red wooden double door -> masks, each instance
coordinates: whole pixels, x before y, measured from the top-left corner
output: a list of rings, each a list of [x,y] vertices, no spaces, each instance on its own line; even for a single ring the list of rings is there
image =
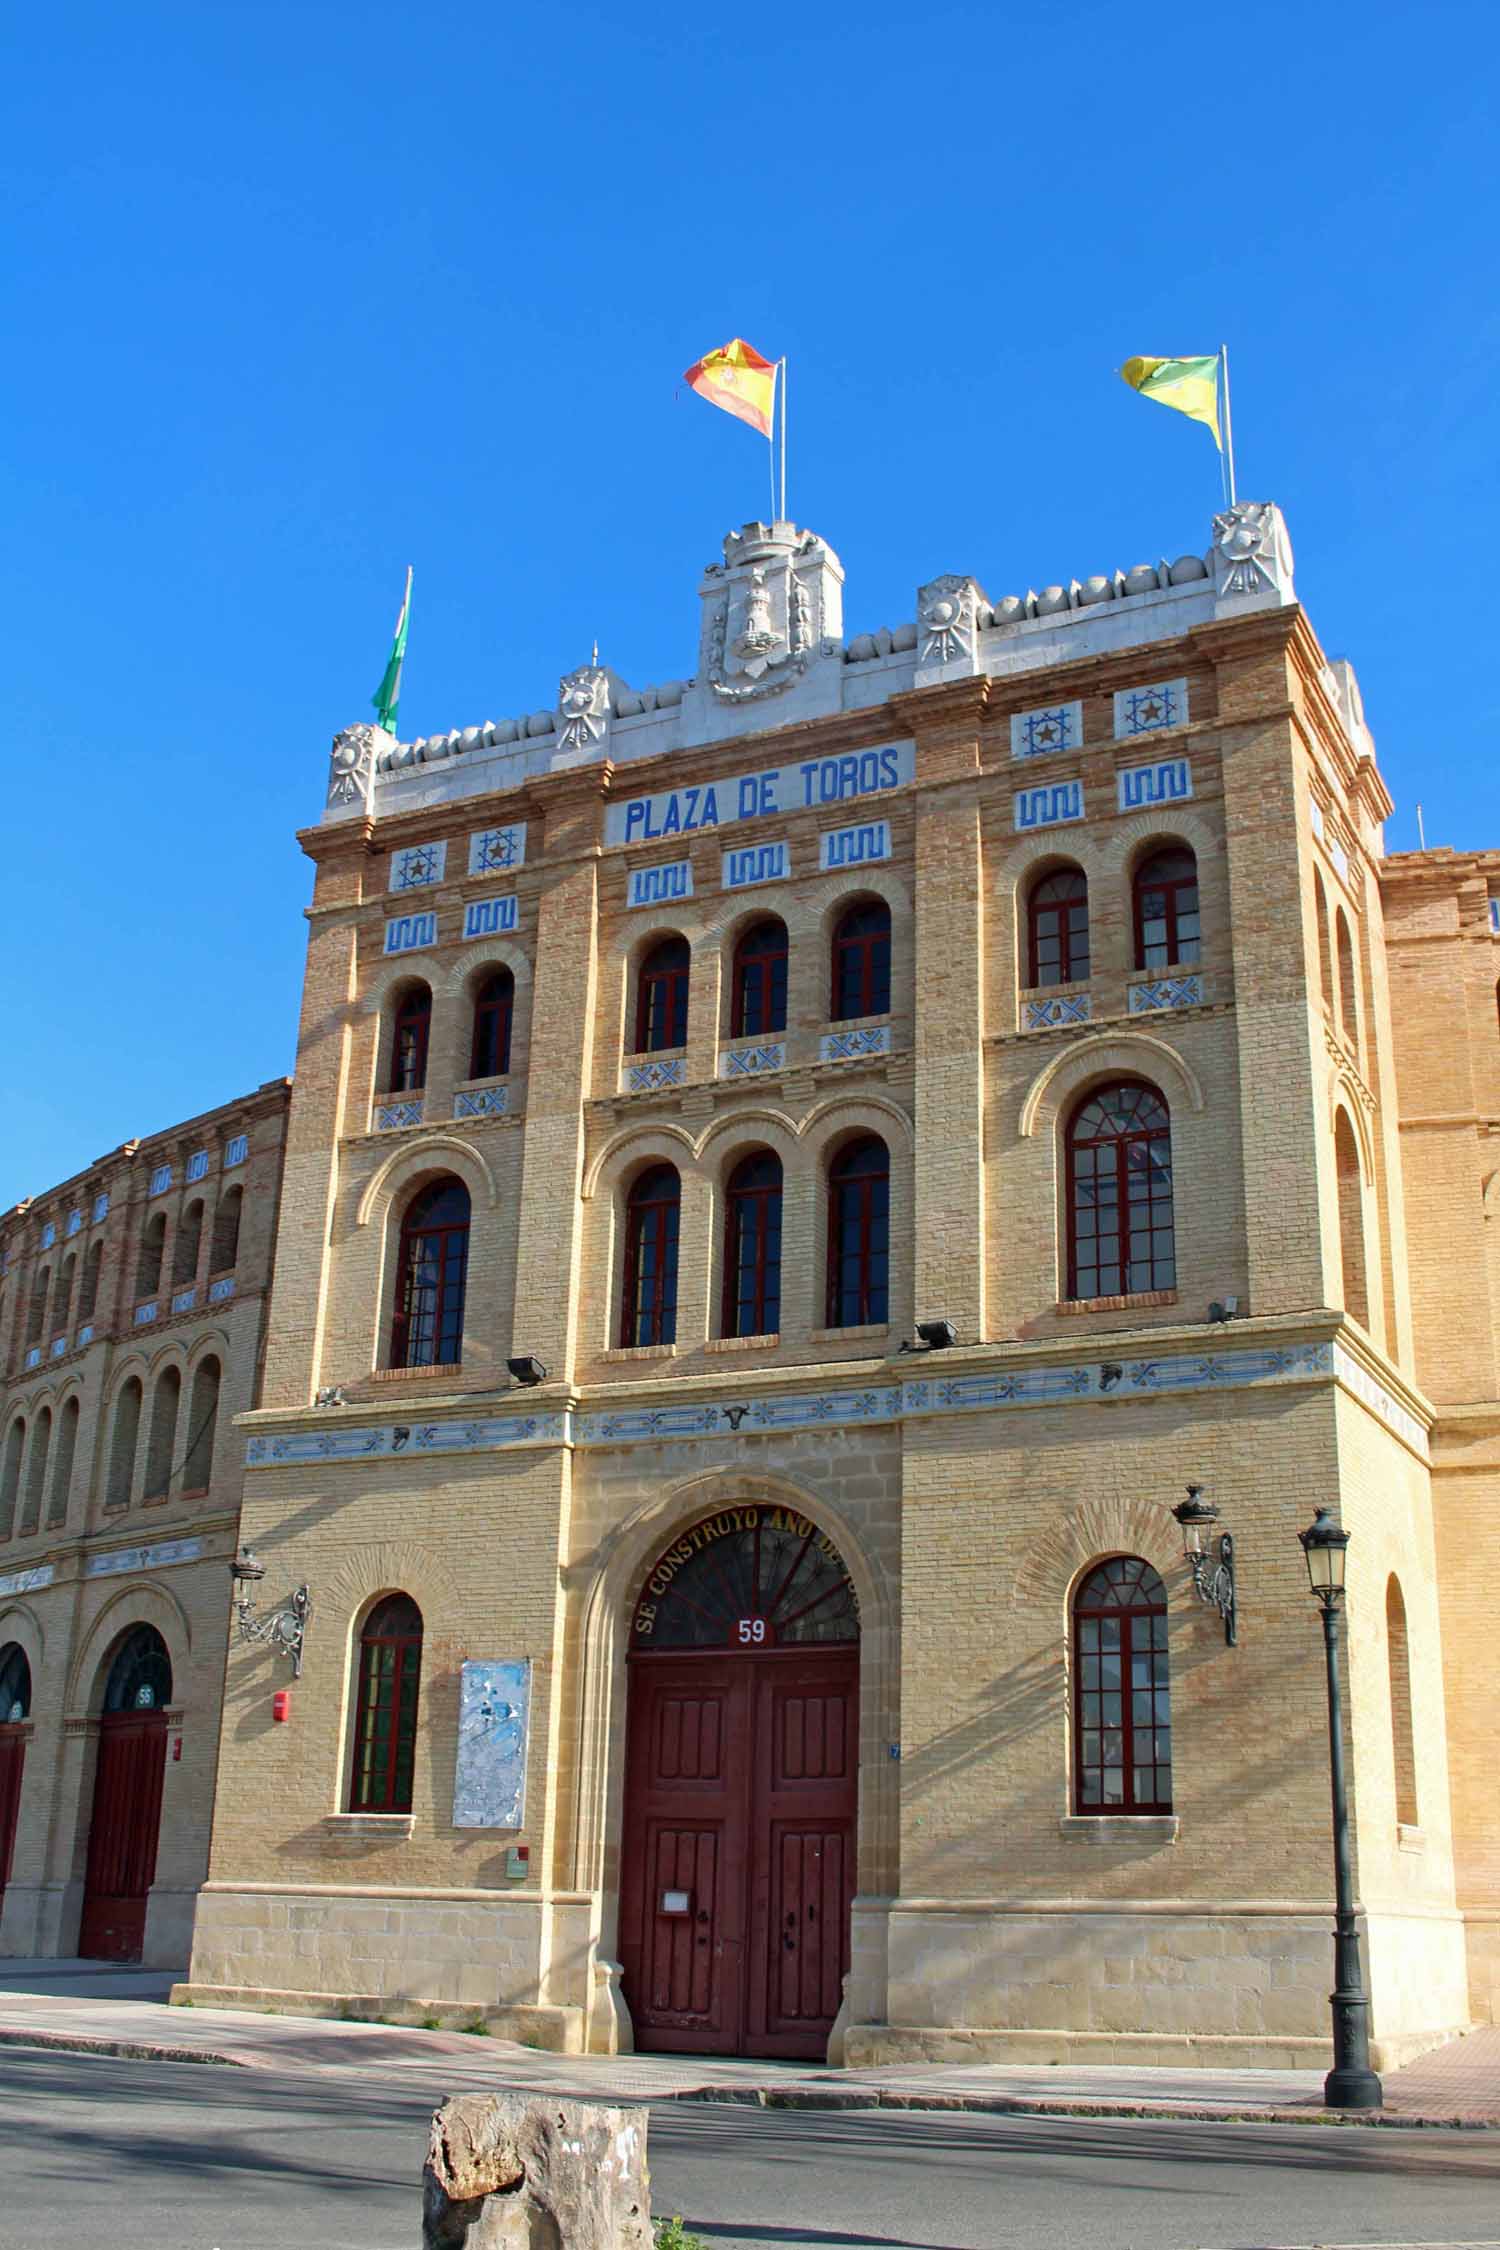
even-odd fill
[[[167,1718],[160,1710],[129,1710],[102,1717],[89,1837],[84,1899],[78,1949],[80,1956],[124,1962],[141,1959],[148,1894],[154,1878],[167,1742]]]
[[[621,1933],[624,1986],[639,2045],[644,2050],[823,2058],[849,1963],[850,1910],[855,1886],[858,1647],[793,1646],[769,1651],[642,1654],[631,1658]]]

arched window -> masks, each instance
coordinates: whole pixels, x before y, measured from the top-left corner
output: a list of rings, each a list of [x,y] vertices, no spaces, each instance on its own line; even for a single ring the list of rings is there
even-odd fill
[[[732,1037],[769,1035],[786,1029],[787,1013],[788,942],[785,925],[772,917],[755,924],[740,935],[734,950],[730,1032]]]
[[[1134,884],[1134,903],[1137,970],[1154,971],[1198,961],[1200,950],[1199,899],[1195,856],[1188,847],[1178,846],[1152,854],[1137,868]]]
[[[1087,879],[1080,869],[1064,867],[1034,883],[1028,898],[1028,983],[1035,987],[1082,981],[1090,976],[1090,958]]]
[[[43,1406],[33,1424],[27,1463],[25,1494],[19,1528],[23,1534],[37,1529],[40,1523],[47,1476],[52,1434],[52,1416],[50,1408]]]
[[[1399,1825],[1415,1827],[1419,1824],[1408,1632],[1404,1600],[1398,1578],[1393,1573],[1388,1580],[1386,1600],[1387,1644],[1396,1813]]]
[[[103,1243],[102,1238],[96,1238],[90,1247],[85,1264],[83,1282],[78,1309],[78,1317],[81,1324],[91,1322],[96,1310],[102,1261]]]
[[[514,979],[511,970],[504,968],[486,977],[475,997],[469,1077],[476,1080],[506,1075],[509,1071],[514,998]]]
[[[726,1337],[769,1335],[779,1332],[781,1237],[783,1179],[781,1162],[773,1152],[764,1150],[743,1159],[730,1175],[726,1190],[726,1228],[724,1254],[723,1333]]]
[[[243,1189],[237,1184],[222,1192],[215,1212],[211,1256],[211,1271],[221,1274],[234,1268],[237,1262],[243,1195]]]
[[[885,1143],[872,1135],[844,1145],[830,1166],[828,1208],[828,1267],[826,1325],[833,1328],[885,1323],[889,1316],[889,1157]]]
[[[424,1620],[416,1604],[402,1592],[379,1600],[366,1619],[360,1637],[350,1808],[353,1812],[406,1813],[412,1810],[412,1785]]]
[[[155,1386],[148,1440],[144,1495],[147,1500],[167,1498],[172,1484],[175,1449],[182,1384],[181,1371],[173,1364],[161,1370]]]
[[[1331,1015],[1333,1008],[1333,990],[1329,927],[1329,909],[1325,887],[1320,870],[1315,867],[1313,871],[1314,899],[1319,955],[1320,994],[1324,1010]]]
[[[46,1322],[46,1311],[51,1278],[50,1267],[44,1266],[39,1269],[34,1277],[28,1310],[27,1335],[27,1346],[35,1345],[42,1340]]]
[[[1352,939],[1347,918],[1341,906],[1336,912],[1337,948],[1339,980],[1341,1030],[1348,1045],[1358,1052],[1358,1016],[1356,979]]]
[[[133,1628],[121,1643],[112,1661],[105,1687],[103,1709],[105,1715],[167,1707],[172,1699],[172,1670],[168,1650],[159,1633],[148,1624]]]
[[[642,959],[638,976],[635,1036],[635,1052],[648,1053],[685,1046],[687,1033],[690,950],[685,938],[671,937],[659,941]]]
[[[51,1492],[47,1518],[49,1526],[61,1525],[67,1520],[71,1481],[75,1464],[77,1440],[80,1418],[80,1407],[77,1395],[72,1395],[65,1402],[59,1415],[56,1456],[52,1473]]]
[[[166,1229],[166,1214],[158,1210],[148,1219],[142,1238],[137,1268],[135,1297],[138,1302],[149,1299],[156,1295],[161,1285]]]
[[[675,1340],[681,1179],[673,1166],[659,1163],[638,1176],[627,1194],[620,1340],[624,1348],[672,1344]]]
[[[0,1725],[21,1723],[30,1715],[32,1688],[29,1662],[24,1651],[18,1643],[12,1642],[0,1650]],[[6,1870],[0,1866],[0,1882],[4,1877]]]
[[[1074,1111],[1067,1134],[1068,1298],[1076,1301],[1174,1288],[1176,1281],[1169,1110],[1156,1089],[1141,1082],[1127,1081],[1094,1090]]]
[[[69,1253],[62,1266],[56,1303],[53,1308],[51,1325],[55,1335],[66,1334],[71,1317],[73,1295],[77,1272],[77,1253]]]
[[[179,1220],[174,1246],[172,1277],[174,1287],[182,1287],[196,1281],[204,1221],[204,1206],[201,1199],[195,1199],[184,1212]]]
[[[471,1206],[469,1194],[462,1182],[450,1176],[435,1181],[415,1196],[404,1214],[399,1238],[391,1358],[394,1368],[460,1364],[462,1354],[463,1320]]]
[[[6,1437],[3,1464],[0,1468],[0,1538],[9,1537],[14,1529],[26,1435],[26,1422],[18,1416],[9,1426]]]
[[[106,1506],[123,1509],[128,1506],[132,1497],[135,1461],[143,1395],[140,1380],[132,1375],[122,1387],[115,1408],[106,1491]]]
[[[1075,1809],[1081,1814],[1169,1813],[1172,1808],[1169,1684],[1165,1587],[1156,1572],[1139,1557],[1121,1555],[1092,1570],[1079,1585],[1074,1600],[1074,1687]]]
[[[186,1443],[182,1477],[184,1492],[195,1492],[207,1489],[212,1482],[212,1469],[221,1383],[220,1362],[209,1356],[201,1361],[194,1373],[190,1397]]]
[[[834,927],[830,1021],[846,1021],[889,1012],[891,981],[891,926],[889,906],[882,900],[865,900],[847,910]]]
[[[1365,1327],[1369,1327],[1369,1302],[1365,1256],[1362,1170],[1357,1139],[1347,1113],[1340,1108],[1335,1119],[1335,1151],[1338,1194],[1343,1301],[1346,1310]]]
[[[398,1001],[394,1018],[389,1091],[396,1093],[420,1092],[425,1086],[432,1003],[429,987],[420,983],[406,987]]]

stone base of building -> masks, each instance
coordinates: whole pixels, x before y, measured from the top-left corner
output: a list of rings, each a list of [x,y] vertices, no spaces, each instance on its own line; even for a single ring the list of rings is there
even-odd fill
[[[573,2008],[515,2005],[488,2007],[374,1993],[337,1993],[210,1985],[184,1981],[171,1987],[170,2002],[174,2006],[214,2008],[345,2021],[369,2021],[447,2031],[483,2030],[486,2035],[549,2052],[576,2056],[584,2051],[582,2011]]]
[[[906,2063],[935,2064],[1084,2065],[1212,2070],[1295,2069],[1326,2071],[1333,2061],[1329,2039],[1151,2033],[1115,2033],[1062,2030],[964,2029],[887,2025],[852,2025],[845,2034],[845,2062],[853,2069]],[[1392,2071],[1460,2035],[1461,2028],[1446,2027],[1371,2043],[1371,2062],[1376,2071]]]
[[[1471,1912],[1465,1916],[1471,2018],[1475,2025],[1500,2024],[1500,1915],[1477,1915]]]

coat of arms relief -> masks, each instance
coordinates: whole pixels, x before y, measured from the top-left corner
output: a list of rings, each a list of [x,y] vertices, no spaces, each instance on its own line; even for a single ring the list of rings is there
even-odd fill
[[[782,535],[757,524],[725,540],[725,565],[712,568],[709,577],[724,582],[713,588],[704,618],[702,674],[716,698],[727,703],[741,702],[776,693],[800,677],[826,634],[838,632],[839,621],[826,615],[825,574],[828,552],[812,534]]]

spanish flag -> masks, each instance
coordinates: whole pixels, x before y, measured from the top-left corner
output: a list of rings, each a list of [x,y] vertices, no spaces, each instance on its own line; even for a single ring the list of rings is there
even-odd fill
[[[752,426],[770,441],[772,436],[777,366],[764,358],[743,339],[736,338],[706,355],[685,372],[684,381],[705,399]]]
[[[1217,414],[1218,355],[1190,358],[1131,357],[1119,370],[1123,380],[1140,394],[1182,412],[1208,426],[1221,453],[1223,449]]]

